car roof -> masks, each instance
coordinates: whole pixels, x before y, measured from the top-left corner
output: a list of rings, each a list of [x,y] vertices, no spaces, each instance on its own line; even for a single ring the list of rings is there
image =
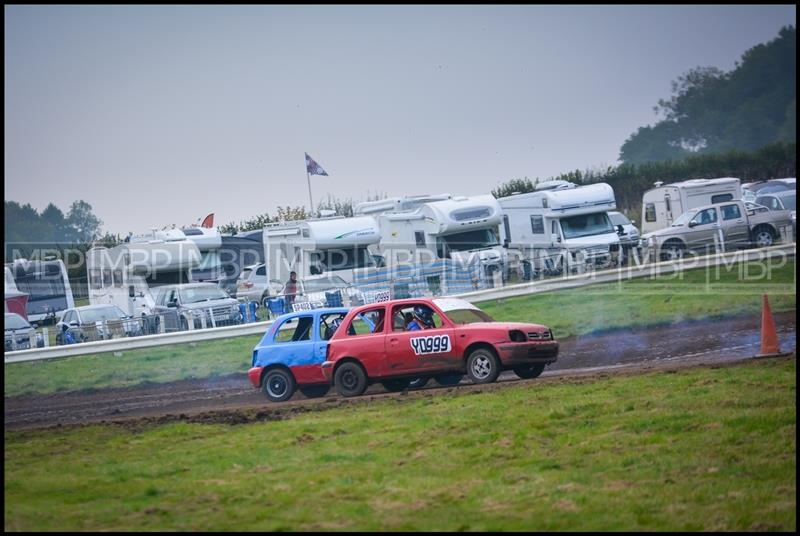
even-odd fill
[[[277,317],[274,322],[282,321],[289,318],[311,314],[316,316],[324,314],[339,313],[345,314],[352,309],[348,307],[327,307],[323,308],[312,309],[301,311],[295,311],[290,313],[286,313]]]
[[[159,290],[166,289],[180,289],[202,287],[210,287],[219,288],[217,284],[209,282],[192,282],[190,283],[176,284],[172,284],[164,285],[157,287]]]
[[[757,196],[757,198],[766,197],[766,196],[785,197],[796,195],[796,190],[788,189],[789,190],[776,191],[765,193]]]
[[[86,310],[106,308],[114,307],[115,308],[120,308],[113,304],[93,304],[89,305],[74,307],[70,309],[73,310],[82,311]]]

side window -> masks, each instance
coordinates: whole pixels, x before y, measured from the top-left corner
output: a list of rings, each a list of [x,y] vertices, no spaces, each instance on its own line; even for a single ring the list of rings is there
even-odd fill
[[[266,277],[266,266],[259,266],[256,271],[256,275],[258,276],[262,276]]]
[[[348,326],[348,335],[355,336],[369,335],[373,333],[381,332],[383,329],[383,318],[385,314],[385,307],[380,307],[366,310],[353,318]]]
[[[112,277],[111,270],[107,268],[102,270],[102,285],[104,288],[107,287],[111,287],[112,285]]]
[[[430,310],[428,306],[424,304],[408,304],[410,305],[399,306],[395,307],[392,312],[392,331],[398,332],[409,331],[408,326],[411,321],[415,319],[413,315],[414,307],[420,305]],[[436,312],[431,310],[431,315],[432,325],[427,328],[428,329],[441,328],[443,324],[441,317]]]
[[[693,220],[699,225],[704,225],[711,224],[717,221],[716,209],[711,208],[702,211],[697,214]]]
[[[425,241],[424,232],[420,231],[415,231],[415,241],[417,246],[423,247],[426,245]]]
[[[711,204],[716,204],[725,202],[730,201],[733,199],[733,195],[729,193],[727,194],[723,194],[713,195],[711,199]]]
[[[645,220],[648,222],[656,222],[656,212],[654,203],[647,203],[645,210]]]
[[[307,341],[311,339],[311,334],[313,323],[313,316],[308,315],[289,319],[283,322],[278,328],[274,337],[274,342],[278,343],[289,342]]]
[[[342,321],[345,315],[344,313],[333,313],[331,314],[323,314],[320,318],[320,340],[328,340],[332,337],[336,330],[336,320]]]
[[[68,311],[65,315],[63,319],[63,322],[67,324],[68,324],[72,321],[73,315],[74,314],[72,311]]]
[[[535,216],[533,215],[530,217],[531,221],[531,228],[533,234],[543,234],[545,233],[543,221],[543,216]]]
[[[721,207],[722,214],[723,220],[729,220],[741,218],[741,213],[738,204],[733,204],[731,205],[726,205]]]
[[[97,289],[101,288],[101,270],[97,269],[90,269],[89,272],[89,280],[90,288]]]
[[[114,286],[120,288],[123,286],[123,275],[122,270],[114,270],[113,274],[114,282]]]

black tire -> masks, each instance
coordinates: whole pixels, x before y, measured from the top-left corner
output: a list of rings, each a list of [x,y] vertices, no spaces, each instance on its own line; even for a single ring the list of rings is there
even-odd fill
[[[435,376],[434,379],[442,386],[453,386],[459,384],[463,377],[463,373],[451,373],[449,374],[444,374]]]
[[[756,247],[760,248],[764,247],[768,247],[774,245],[775,241],[775,237],[771,229],[767,227],[761,226],[753,231],[752,241]]]
[[[293,395],[296,388],[296,383],[294,377],[288,370],[281,368],[276,368],[268,371],[263,378],[262,390],[267,398],[273,402],[280,402],[288,400]]]
[[[346,362],[337,369],[334,376],[334,384],[338,393],[342,396],[347,397],[359,396],[364,393],[367,387],[367,376],[364,370],[359,364],[352,362]]]
[[[190,328],[188,326],[188,322],[185,317],[181,317],[180,322],[180,330],[182,331],[186,331]]]
[[[470,353],[467,359],[467,375],[473,383],[480,384],[490,383],[495,382],[500,372],[500,366],[499,361],[493,352],[486,348],[478,348]]]
[[[307,386],[298,387],[298,390],[307,398],[319,398],[325,396],[329,392],[330,386],[328,385],[313,385]]]
[[[541,375],[546,365],[547,364],[541,363],[537,364],[533,364],[525,366],[517,367],[513,368],[514,373],[519,377],[523,379],[531,379],[536,378]]]
[[[684,256],[685,250],[684,246],[681,242],[675,241],[671,241],[664,244],[661,248],[660,259],[665,261],[672,260],[681,260]]]
[[[409,386],[410,389],[416,389],[424,387],[428,383],[429,379],[428,377],[419,377],[411,380],[410,379]]]
[[[411,380],[405,379],[391,379],[389,380],[385,380],[381,382],[384,387],[387,391],[394,392],[398,392],[408,388]]]

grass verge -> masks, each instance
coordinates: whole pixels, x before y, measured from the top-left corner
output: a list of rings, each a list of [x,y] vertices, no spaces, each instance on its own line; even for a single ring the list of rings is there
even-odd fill
[[[297,416],[293,419],[236,426],[180,423],[141,429],[127,429],[117,425],[5,433],[5,531],[140,530],[255,531],[301,530],[536,531],[689,531],[796,530],[796,359],[752,360],[743,364],[544,384],[534,380],[483,392],[460,394],[458,390],[427,399],[410,400],[399,397]]]

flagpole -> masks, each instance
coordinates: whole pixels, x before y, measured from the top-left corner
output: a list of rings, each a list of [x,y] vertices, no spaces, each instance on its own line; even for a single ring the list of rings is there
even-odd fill
[[[307,168],[307,172],[308,188],[309,192],[310,208],[311,208],[310,213],[310,217],[313,217],[313,211],[314,211],[313,207],[313,203],[311,191],[310,180],[310,174]]]

